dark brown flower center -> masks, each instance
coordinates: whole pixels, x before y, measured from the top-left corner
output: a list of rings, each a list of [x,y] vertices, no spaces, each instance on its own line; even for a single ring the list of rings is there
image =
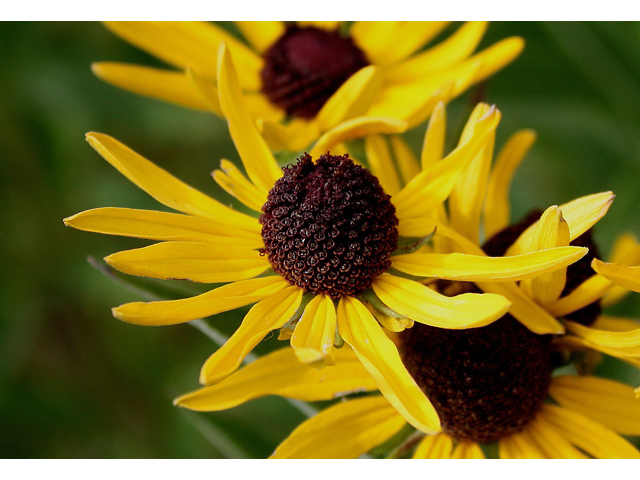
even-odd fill
[[[459,441],[492,442],[521,430],[536,414],[547,395],[553,368],[549,336],[535,335],[508,314],[487,327],[463,330],[442,329],[418,324],[404,332],[402,354],[404,365],[433,404],[440,418],[444,431]]]
[[[329,31],[312,27],[302,28],[291,24],[285,32],[263,55],[265,66],[261,72],[262,84],[262,91],[272,103],[284,109],[290,117],[313,118],[336,90],[353,74],[369,64],[363,52],[354,43],[350,37],[341,37],[337,31]]]
[[[389,268],[391,253],[397,248],[398,236],[395,208],[375,177],[367,170],[353,163],[348,156],[322,155],[315,164],[306,153],[296,164],[283,168],[284,174],[270,191],[260,220],[265,248],[260,251],[266,255],[273,269],[290,283],[298,286],[305,291],[337,298],[343,295],[358,295],[370,287],[373,278]]]

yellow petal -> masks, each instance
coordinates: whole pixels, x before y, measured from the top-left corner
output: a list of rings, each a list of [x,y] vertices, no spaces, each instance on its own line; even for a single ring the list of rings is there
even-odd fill
[[[628,266],[603,262],[595,258],[592,262],[592,268],[598,273],[615,284],[623,287],[635,292],[640,292],[640,266]]]
[[[346,296],[341,298],[337,312],[339,332],[346,343],[350,345],[374,379],[381,392],[386,398],[405,419],[415,427],[426,433],[434,433],[440,431],[440,425],[438,417],[432,405],[407,371],[401,360],[397,349],[362,303],[355,299]]]
[[[368,135],[378,133],[400,133],[406,130],[407,126],[406,122],[392,118],[367,116],[350,119],[344,122],[323,134],[310,151],[310,154],[314,159],[331,150],[336,144],[347,141],[365,137]]]
[[[277,395],[304,401],[315,401],[328,400],[351,393],[377,390],[377,386],[351,349],[347,347],[335,351],[336,366],[319,369],[304,364],[298,361],[292,348],[285,347],[262,357],[214,385],[183,395],[175,400],[173,404],[199,411],[218,411],[231,408],[253,399],[269,395]]]
[[[291,341],[291,346],[295,350],[295,354],[301,362],[308,364],[316,363],[321,361],[332,353],[336,327],[336,314],[334,304],[330,297],[323,295],[316,295],[305,308],[301,318],[296,325]]]
[[[553,379],[549,393],[559,404],[568,409],[595,421],[620,434],[627,435],[640,435],[640,403],[636,398],[632,387],[610,380],[593,377],[561,376]]]
[[[287,284],[281,277],[272,276],[241,281],[226,285],[194,297],[177,300],[146,302],[137,302],[127,303],[111,310],[115,318],[125,322],[140,325],[153,326],[178,324],[228,311],[254,303],[274,294],[285,288]]]
[[[640,322],[636,319],[609,316],[607,315],[600,315],[597,319],[591,326],[591,328],[610,331],[624,332],[626,331],[640,329]]]
[[[494,44],[469,58],[465,63],[473,63],[478,64],[482,67],[477,71],[472,83],[474,84],[482,81],[501,69],[518,57],[524,48],[524,40],[520,37],[509,37]]]
[[[596,348],[601,347],[608,349],[613,349],[626,356],[640,356],[640,327],[636,324],[635,330],[623,331],[611,331],[588,327],[582,325],[574,322],[565,321],[568,330],[588,342]]]
[[[382,77],[378,69],[375,66],[371,65],[363,68],[354,74],[345,82],[340,87],[327,101],[318,113],[317,118],[318,124],[321,131],[325,131],[334,127],[347,120],[364,115],[371,105],[382,85]]]
[[[436,327],[457,329],[486,326],[506,314],[510,303],[499,295],[466,293],[452,297],[446,297],[429,288],[414,281],[391,275],[384,274],[375,278],[372,287],[379,299],[391,309],[415,321]]]
[[[222,44],[218,53],[218,87],[220,94],[220,101],[223,112],[228,121],[230,134],[232,138],[250,179],[264,192],[268,192],[282,173],[267,145],[260,135],[246,108],[231,57],[224,44]]]
[[[452,459],[453,442],[450,437],[444,434],[438,434],[436,435],[428,435],[423,438],[418,445],[412,457],[414,459]]]
[[[509,225],[510,216],[509,188],[514,174],[520,163],[535,141],[537,135],[531,130],[522,130],[512,135],[497,156],[489,178],[484,207],[484,219],[485,237],[489,238]]]
[[[520,280],[560,269],[577,261],[587,253],[587,249],[580,247],[558,247],[510,257],[491,257],[458,253],[446,254],[417,254],[399,255],[392,257],[392,267],[413,276],[442,278],[451,280],[472,281],[509,281]]]
[[[389,439],[405,425],[404,420],[382,396],[372,396],[339,403],[325,410],[298,426],[287,439],[279,445],[271,458],[323,459],[356,458]]]
[[[105,257],[105,261],[114,268],[131,275],[144,276],[154,278],[187,280],[204,283],[230,282],[252,278],[262,273],[270,267],[268,260],[255,250],[228,245],[219,245],[201,242],[164,242],[141,248],[123,251]]]
[[[604,295],[612,286],[611,282],[605,278],[599,275],[594,275],[581,283],[581,284],[569,294],[546,306],[546,308],[553,316],[560,317],[576,311],[596,301]]]
[[[543,415],[539,415],[528,424],[527,428],[530,433],[532,438],[545,454],[546,458],[563,459],[587,459],[588,457],[574,446],[556,431],[555,427],[544,420]]]
[[[595,345],[577,336],[564,336],[554,340],[554,343],[558,348],[570,351],[583,351],[594,350],[617,358],[635,367],[640,368],[640,358],[633,354],[630,356],[622,349],[607,348],[602,346]]]
[[[98,233],[164,241],[206,242],[222,245],[252,248],[259,248],[264,245],[260,235],[235,228],[206,218],[155,211],[107,207],[85,211],[63,220],[66,225],[80,230]]]
[[[473,53],[485,33],[487,26],[487,22],[466,22],[456,32],[437,45],[406,60],[389,71],[385,78],[390,84],[403,82],[414,81],[461,62]]]
[[[320,136],[321,132],[316,118],[309,121],[304,119],[294,118],[285,124],[273,120],[257,119],[257,126],[262,136],[272,151],[282,151],[297,152],[306,150],[309,145]]]
[[[216,53],[221,42],[226,42],[243,72],[242,84],[245,89],[260,90],[259,72],[262,67],[262,59],[245,45],[223,30],[213,24],[205,22],[186,22],[164,21],[162,22],[104,22],[106,26],[114,33],[140,48],[174,66],[185,69],[191,67],[211,78],[216,79]]]
[[[138,94],[180,105],[189,108],[201,110],[212,110],[217,114],[222,116],[221,110],[215,110],[203,100],[184,72],[111,62],[96,62],[91,65],[92,72],[103,81]]]
[[[431,115],[425,135],[421,152],[421,166],[422,170],[426,170],[441,160],[443,156],[446,133],[446,110],[443,102],[439,102],[434,109]]]
[[[458,444],[455,448],[451,457],[453,459],[485,459],[484,453],[480,447],[477,443],[468,442],[464,442]]]
[[[612,192],[604,192],[583,197],[564,204],[559,207],[563,213],[564,218],[569,226],[571,242],[589,229],[601,218],[606,214],[615,196]],[[507,250],[506,255],[516,255],[525,252],[531,244],[531,240],[537,227],[537,221],[524,231],[512,246]]]
[[[369,61],[377,65],[388,65],[400,61],[419,49],[446,27],[448,22],[401,22],[379,21],[360,21],[353,24],[350,33],[356,43],[365,53]]]
[[[235,165],[227,160],[221,159],[221,170],[214,171],[212,175],[215,181],[229,194],[237,198],[245,205],[257,212],[260,212],[267,199],[267,195],[247,179]]]
[[[562,211],[556,206],[552,206],[545,211],[538,222],[538,226],[532,240],[530,251],[537,251],[555,247],[568,246],[570,239],[570,234],[568,225],[562,215]],[[567,276],[565,268],[547,274],[538,276],[528,280],[524,280],[519,286],[528,293],[530,297],[540,305],[548,305],[556,301],[560,296],[565,286]]]
[[[400,180],[392,159],[390,151],[386,141],[384,137],[380,135],[370,135],[365,138],[365,151],[368,163],[369,170],[379,181],[385,192],[394,197],[401,189]]]
[[[234,21],[235,24],[242,34],[258,53],[262,53],[274,43],[285,32],[285,26],[283,22],[277,21]]]
[[[391,144],[398,166],[404,184],[409,183],[408,182],[420,173],[420,167],[416,158],[408,144],[404,141],[402,137],[398,135],[392,135],[390,138]]]
[[[577,447],[596,458],[624,459],[631,458],[640,459],[640,452],[627,441],[610,430],[597,423],[590,420],[579,414],[555,405],[544,404],[539,414],[544,420],[553,425],[562,436]]]
[[[529,431],[527,426],[524,431],[508,436],[499,440],[499,454],[501,459],[539,459],[552,458],[554,457],[549,457],[544,453],[533,439]]]
[[[252,307],[245,317],[241,325],[227,341],[227,342],[207,359],[200,372],[200,383],[204,385],[211,385],[223,379],[235,371],[242,362],[245,356],[271,331],[282,327],[293,315],[301,301],[302,291],[294,286],[289,286],[273,295],[264,299]]]
[[[260,226],[255,219],[224,206],[215,200],[190,187],[111,137],[97,133],[90,133],[86,135],[87,140],[94,149],[133,183],[145,191],[154,198],[165,205],[176,210],[196,216],[210,218],[218,222],[256,233],[260,233]]]
[[[638,247],[639,243],[637,237],[633,234],[627,233],[621,235],[616,238],[611,254],[609,258],[609,262],[614,263],[621,263],[622,258],[628,253]],[[614,285],[601,299],[601,305],[605,308],[620,301],[629,294],[630,291],[618,285]]]
[[[316,21],[297,21],[295,22],[298,26],[303,27],[313,27],[330,31],[333,31],[340,27],[343,22],[339,21],[320,21],[314,20]]]

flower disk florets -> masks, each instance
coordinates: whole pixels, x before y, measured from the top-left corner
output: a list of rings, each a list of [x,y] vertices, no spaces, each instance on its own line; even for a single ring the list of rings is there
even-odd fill
[[[266,255],[273,269],[290,283],[298,286],[305,291],[337,298],[343,295],[358,295],[370,287],[373,278],[389,268],[391,253],[397,248],[398,236],[395,209],[375,176],[349,159],[348,155],[341,156],[323,155],[314,163],[309,155],[305,153],[296,164],[283,168],[284,174],[270,191],[260,220],[265,248],[260,251]]]
[[[305,118],[313,118],[336,90],[353,74],[369,64],[362,50],[356,46],[350,37],[341,37],[337,31],[329,31],[312,27],[302,28],[291,24],[285,32],[263,55],[265,66],[261,72],[262,84],[262,91],[272,103],[284,109],[289,116]]]

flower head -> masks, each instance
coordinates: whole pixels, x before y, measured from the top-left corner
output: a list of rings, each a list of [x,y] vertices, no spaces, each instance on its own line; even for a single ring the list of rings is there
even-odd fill
[[[446,40],[426,50],[421,50],[447,26],[447,22],[355,22],[349,26],[336,22],[235,22],[247,43],[235,37],[217,25],[204,22],[105,22],[109,30],[178,69],[170,70],[107,62],[93,64],[93,71],[102,79],[131,91],[189,107],[212,111],[221,116],[226,115],[217,99],[218,79],[216,68],[216,54],[220,42],[226,43],[239,67],[239,81],[252,119],[258,122],[265,138],[272,149],[298,151],[308,147],[314,140],[347,122],[364,117],[383,117],[402,122],[401,130],[417,125],[426,119],[439,101],[449,101],[511,62],[523,49],[523,40],[517,37],[505,39],[472,56],[487,27],[487,22],[466,22]]]

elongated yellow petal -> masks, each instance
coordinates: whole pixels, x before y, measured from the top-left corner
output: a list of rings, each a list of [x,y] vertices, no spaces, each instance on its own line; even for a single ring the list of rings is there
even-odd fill
[[[597,319],[591,326],[591,328],[602,330],[618,332],[624,332],[632,330],[640,329],[640,320],[621,317],[616,317],[605,315],[600,315]]]
[[[595,271],[615,284],[636,292],[640,292],[640,266],[628,266],[611,263],[606,263],[594,258],[592,262],[592,267]]]
[[[275,121],[263,119],[258,119],[256,123],[259,130],[262,136],[272,151],[287,151],[294,152],[306,150],[309,145],[320,136],[321,132],[317,120],[313,119],[308,121],[304,119],[294,118],[285,124]]]
[[[403,417],[415,427],[426,433],[434,433],[440,431],[440,423],[434,408],[406,369],[401,360],[396,347],[393,343],[385,334],[379,325],[361,302],[346,296],[341,298],[337,312],[339,332],[345,342],[351,346],[365,367],[373,377],[381,392]]]
[[[539,414],[546,421],[556,427],[559,434],[577,447],[596,458],[624,459],[631,458],[640,459],[640,452],[624,439],[605,427],[577,413],[554,405],[544,404]]]
[[[356,458],[390,438],[401,429],[406,422],[382,396],[372,396],[336,404],[298,426],[286,440],[279,445],[271,458],[328,459]]]
[[[480,447],[477,443],[468,442],[464,442],[458,444],[455,448],[452,454],[451,459],[485,459],[484,453]]]
[[[218,54],[218,87],[220,94],[220,101],[223,112],[228,121],[230,134],[250,178],[256,186],[266,193],[272,188],[276,180],[283,175],[266,143],[261,137],[246,108],[234,66],[225,45],[221,44]]]
[[[242,34],[258,53],[262,53],[274,43],[285,31],[285,26],[283,22],[277,21],[234,21],[235,24]]]
[[[408,59],[390,70],[385,78],[390,84],[414,81],[461,62],[473,53],[485,33],[487,26],[487,22],[466,22],[456,32],[437,45]]]
[[[317,114],[317,120],[321,131],[326,131],[338,125],[344,121],[364,115],[373,102],[379,91],[382,85],[382,76],[377,68],[373,64],[363,68],[354,74],[330,97]]]
[[[344,122],[323,134],[310,151],[310,154],[314,159],[329,151],[337,144],[351,140],[365,137],[370,134],[383,133],[391,134],[394,133],[400,133],[406,130],[407,126],[406,122],[392,118],[382,117],[367,116],[350,119]]]
[[[559,206],[569,227],[571,241],[580,236],[595,224],[608,210],[615,197],[612,192],[604,192],[579,198]],[[516,255],[525,252],[531,244],[531,240],[537,227],[537,222],[526,229],[506,252],[506,255]]]
[[[221,170],[217,170],[213,172],[213,176],[217,183],[231,195],[239,199],[242,203],[257,212],[261,212],[261,209],[267,199],[265,193],[249,181],[235,165],[227,160],[221,159]]]
[[[626,353],[625,349],[621,349],[609,348],[593,344],[577,336],[564,336],[553,341],[559,348],[571,351],[577,351],[594,350],[618,358],[623,361],[640,369],[640,358],[638,358],[637,354],[630,354]]]
[[[429,121],[426,133],[424,139],[421,152],[421,166],[422,170],[426,170],[442,159],[444,151],[444,147],[446,136],[446,110],[443,102],[439,102],[434,109]]]
[[[164,241],[208,242],[220,245],[235,246],[250,248],[260,248],[263,244],[260,235],[242,230],[205,218],[163,212],[122,208],[106,207],[86,211],[64,219],[66,225],[80,230],[98,233]]]
[[[490,238],[495,234],[509,225],[510,213],[509,190],[513,176],[517,168],[535,141],[537,135],[531,130],[522,130],[512,135],[500,151],[492,168],[488,183],[484,207],[484,225],[486,239]]]
[[[153,326],[178,324],[228,311],[254,303],[280,291],[288,285],[281,277],[273,276],[242,281],[226,285],[197,296],[178,300],[128,303],[112,309],[113,316],[125,322],[140,325]]]
[[[400,191],[401,187],[400,180],[392,159],[390,151],[385,138],[380,135],[370,135],[365,138],[365,150],[369,169],[374,176],[379,180],[385,192],[393,197]]]
[[[613,246],[611,254],[608,261],[612,263],[621,263],[622,258],[629,252],[638,247],[639,243],[637,238],[634,234],[626,233],[617,237]],[[602,297],[601,302],[602,307],[605,308],[620,301],[629,294],[630,291],[618,285],[613,285],[611,289]]]
[[[557,428],[545,421],[542,415],[539,415],[531,421],[527,427],[533,439],[545,454],[546,458],[559,459],[585,459],[589,457],[576,448],[567,440],[557,432]]]
[[[207,359],[200,372],[200,383],[204,385],[214,384],[228,376],[236,370],[242,362],[244,358],[270,331],[282,327],[293,315],[300,303],[303,291],[294,286],[288,286],[282,290],[264,299],[252,307],[245,317],[241,325],[227,341],[227,342]]]
[[[374,381],[349,347],[336,350],[334,355],[337,365],[320,369],[306,365],[298,361],[292,348],[286,347],[262,357],[216,384],[184,395],[175,400],[173,404],[199,411],[217,411],[231,408],[253,399],[269,395],[277,395],[304,401],[312,401],[329,400],[349,393],[371,391],[378,389]]]
[[[442,202],[448,197],[455,185],[459,174],[484,145],[499,123],[500,115],[498,111],[494,109],[484,118],[475,124],[472,137],[453,151],[444,159],[421,173],[408,183],[405,187],[396,197],[394,201],[400,221],[417,216],[421,216],[432,207]]]
[[[501,459],[543,459],[548,458],[543,450],[541,450],[533,440],[526,426],[524,431],[508,436],[499,440],[499,454]]]
[[[414,459],[451,459],[453,448],[453,442],[451,438],[444,434],[438,434],[436,435],[428,435],[423,438],[418,445],[412,457]]]
[[[90,133],[85,136],[90,145],[111,164],[133,183],[160,202],[169,207],[185,213],[207,218],[251,232],[260,233],[260,226],[255,219],[224,206],[215,200],[190,187],[111,137],[97,133]]]
[[[242,86],[247,89],[260,90],[260,82],[259,73],[262,67],[262,59],[245,45],[223,30],[213,24],[205,22],[184,22],[164,21],[162,22],[105,22],[106,26],[114,33],[140,48],[174,66],[182,68],[192,67],[212,79],[216,79],[216,53],[221,42],[226,42],[243,72],[242,79]]]
[[[571,332],[597,347],[603,347],[609,349],[615,349],[628,356],[640,356],[640,325],[635,324],[635,330],[623,331],[610,331],[588,327],[582,325],[574,322],[566,321],[567,329]]]
[[[552,206],[545,211],[538,222],[538,226],[532,240],[530,251],[537,251],[555,247],[568,246],[570,239],[570,234],[568,225],[562,215],[562,211],[556,206]],[[541,305],[548,305],[556,301],[560,296],[565,286],[566,280],[566,267],[550,273],[538,276],[528,280],[523,281],[520,286],[532,299]]]
[[[420,173],[420,167],[416,158],[408,144],[404,141],[402,137],[398,135],[394,135],[390,137],[391,144],[398,166],[404,184],[409,183],[408,182]]]
[[[190,82],[184,72],[111,62],[96,62],[91,65],[92,72],[103,81],[138,94],[180,105],[189,108],[201,110],[213,110],[210,105],[204,102],[200,95]],[[217,115],[222,115],[221,110],[214,110]]]
[[[389,65],[400,61],[419,49],[446,27],[447,22],[401,22],[379,21],[360,21],[353,24],[350,33],[356,43],[365,53],[369,61],[377,65]]]
[[[252,278],[264,272],[270,266],[265,257],[260,256],[259,252],[255,250],[228,245],[219,245],[201,242],[164,242],[137,249],[127,250],[113,254],[105,258],[106,263],[126,274],[156,278],[188,280],[204,283],[230,282]]]
[[[473,80],[473,84],[480,82],[487,78],[507,65],[520,55],[524,48],[524,40],[520,37],[509,37],[498,42],[485,49],[469,58],[465,63],[472,63],[479,64],[481,67],[477,72]]]
[[[593,377],[561,376],[553,379],[549,393],[559,404],[568,409],[595,421],[620,434],[627,435],[640,435],[640,403],[636,398],[632,387],[611,380]]]
[[[422,277],[431,277],[467,281],[509,281],[520,280],[553,271],[567,266],[582,258],[587,252],[587,248],[577,247],[558,247],[510,257],[491,257],[458,253],[446,254],[418,254],[400,255],[392,257],[392,267],[407,274]]]
[[[330,356],[332,352],[336,328],[336,314],[334,304],[330,297],[323,295],[316,295],[305,308],[304,312],[296,326],[291,341],[291,345],[300,361],[307,364],[311,364],[322,361],[325,357]]]
[[[400,314],[408,317],[415,321],[440,328],[458,329],[484,326],[489,324],[506,314],[510,303],[499,295],[466,293],[452,297],[446,297],[429,288],[414,281],[391,275],[384,274],[375,278],[372,287],[374,292],[383,303]]]

